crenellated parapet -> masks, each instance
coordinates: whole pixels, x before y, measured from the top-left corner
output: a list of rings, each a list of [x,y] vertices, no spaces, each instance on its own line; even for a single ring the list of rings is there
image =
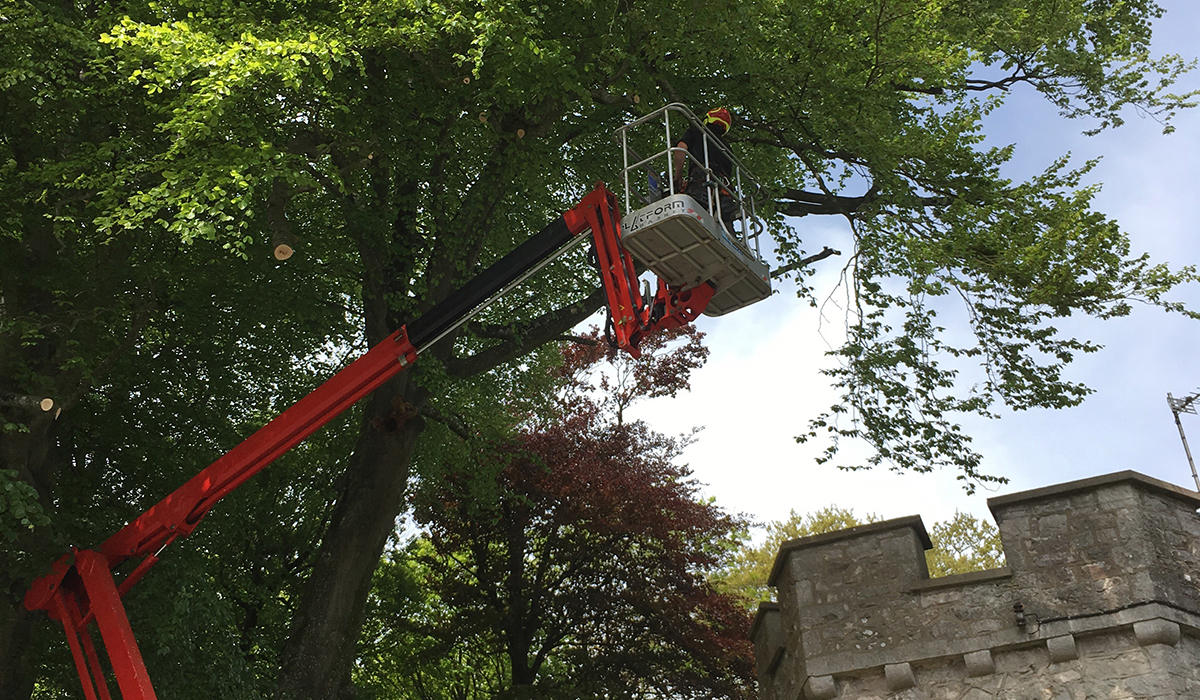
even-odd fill
[[[988,504],[997,521],[1008,565],[1004,568],[930,580],[923,552],[931,546],[920,517],[912,516],[789,541],[782,544],[769,580],[778,601],[761,605],[752,630],[762,700],[828,700],[834,698],[961,698],[965,700],[1042,697],[1047,689],[1068,691],[1063,698],[1200,698],[1200,494],[1130,471],[989,499]]]

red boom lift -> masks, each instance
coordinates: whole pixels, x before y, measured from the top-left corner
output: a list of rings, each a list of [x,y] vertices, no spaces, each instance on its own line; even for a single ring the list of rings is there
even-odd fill
[[[586,239],[582,234],[590,230],[611,320],[611,341],[637,358],[639,341],[647,335],[694,321],[718,295],[717,314],[763,298],[761,290],[748,293],[738,287],[759,276],[766,285],[765,265],[744,246],[733,246],[699,204],[682,194],[660,200],[684,198],[677,216],[664,214],[664,207],[653,202],[632,215],[648,253],[639,259],[661,276],[653,298],[643,300],[633,260],[622,244],[620,207],[616,196],[599,183],[581,202],[434,307],[375,346],[94,549],[73,550],[53,564],[51,572],[34,581],[23,600],[28,610],[42,610],[62,624],[87,700],[112,699],[89,626],[94,621],[124,700],[153,700],[156,696],[120,599],[152,568],[165,546],[190,534],[217,502],[381,384],[412,365],[425,350],[542,267]],[[669,284],[661,279],[670,276],[674,262],[688,270],[688,280]],[[141,559],[118,584],[113,569],[131,559]],[[687,109],[673,104],[654,114],[682,111],[689,122],[699,123]],[[671,243],[673,252],[648,252],[656,243]],[[747,259],[762,267],[748,270]]]

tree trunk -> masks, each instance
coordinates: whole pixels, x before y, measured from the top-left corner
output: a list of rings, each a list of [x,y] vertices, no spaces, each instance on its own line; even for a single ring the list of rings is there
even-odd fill
[[[36,488],[39,501],[46,513],[51,514],[57,471],[52,457],[56,411],[42,412],[39,400],[48,385],[37,380],[51,380],[61,385],[67,384],[59,368],[61,345],[49,337],[34,343],[21,343],[13,334],[0,338],[0,391],[7,399],[0,411],[0,423],[21,424],[22,429],[0,431],[0,469],[13,471],[15,479]],[[0,700],[26,700],[32,691],[36,669],[31,635],[38,620],[50,624],[41,614],[30,614],[23,606],[23,596],[32,578],[45,572],[54,555],[47,545],[48,527],[39,527],[32,532],[18,526],[17,538],[0,550]],[[0,290],[4,290],[0,316],[8,318],[30,317],[53,318],[56,304],[52,293],[39,284],[43,276],[55,271],[56,245],[52,230],[32,213],[19,244],[11,240],[0,246],[0,256],[14,263],[0,268]],[[13,396],[33,396],[34,387],[40,389],[37,407],[28,401],[12,400]]]
[[[28,700],[33,689],[34,671],[32,662],[31,627],[30,615],[19,601],[24,592],[23,587],[18,585],[6,590],[4,601],[0,608],[0,700]]]
[[[364,417],[362,433],[349,463],[329,527],[322,541],[286,645],[278,682],[279,696],[284,699],[333,700],[354,695],[349,676],[373,576],[404,502],[413,447],[424,425],[420,417],[398,422],[406,413],[396,409],[405,402],[417,403],[424,392],[413,385],[407,372],[388,382],[371,396]]]
[[[21,532],[0,560],[0,634],[0,700],[28,700],[32,691],[36,671],[32,634],[40,613],[28,613],[23,604],[24,594],[33,577],[41,571],[29,567],[39,568],[50,563],[39,559],[39,553],[50,554],[45,544],[46,533],[43,527],[33,532]],[[54,475],[49,459],[53,444],[51,429],[53,421],[49,414],[36,417],[28,423],[28,432],[10,432],[0,436],[0,468],[16,471],[17,479],[35,486],[44,509],[49,511]],[[42,621],[47,624],[53,624],[43,616]]]

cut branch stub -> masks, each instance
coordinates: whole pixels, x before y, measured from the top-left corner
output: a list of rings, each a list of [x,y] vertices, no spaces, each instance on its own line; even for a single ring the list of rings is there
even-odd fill
[[[50,412],[56,405],[54,400],[48,397],[41,397],[17,394],[0,394],[0,406],[15,408],[31,411],[39,410],[43,412]]]
[[[273,239],[272,241],[274,245],[273,251],[274,257],[278,260],[283,261],[288,259],[294,254],[294,248],[292,247],[282,240],[277,239],[273,234]]]

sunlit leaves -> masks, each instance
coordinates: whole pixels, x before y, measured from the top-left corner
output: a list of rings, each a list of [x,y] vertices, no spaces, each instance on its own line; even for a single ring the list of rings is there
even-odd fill
[[[832,376],[844,398],[810,428],[815,437],[864,439],[875,449],[865,462],[907,469],[957,468],[969,484],[988,477],[960,424],[965,413],[1074,405],[1087,394],[1066,368],[1095,345],[1057,330],[1067,316],[1115,317],[1139,300],[1183,311],[1166,293],[1195,275],[1142,258],[1116,224],[1093,211],[1087,167],[1057,161],[1042,175],[1017,183],[1003,176],[1012,148],[983,148],[983,120],[1010,89],[1035,88],[1087,130],[1117,125],[1131,108],[1165,122],[1193,97],[1169,94],[1184,63],[1148,53],[1155,3],[1070,0],[838,0],[689,3],[379,0],[362,3],[177,0],[157,3],[7,3],[0,51],[0,247],[1,389],[69,396],[71,409],[24,454],[67,453],[71,468],[48,458],[38,487],[63,538],[92,539],[178,482],[176,476],[262,422],[365,339],[381,337],[420,313],[559,214],[598,179],[613,180],[620,158],[611,129],[669,100],[728,105],[737,117],[730,141],[761,177],[778,186],[775,211],[794,216],[837,214],[852,222],[848,338]],[[422,478],[440,474],[430,463],[484,462],[469,479],[453,482],[491,523],[499,508],[531,508],[534,486],[583,513],[582,492],[613,507],[654,511],[633,493],[617,504],[627,452],[649,461],[669,452],[658,438],[597,426],[640,395],[675,395],[703,354],[687,339],[682,356],[607,374],[608,407],[583,391],[560,403],[537,397],[552,380],[547,352],[488,371],[528,350],[526,339],[559,337],[566,327],[532,335],[528,323],[590,294],[596,275],[579,255],[547,268],[423,359],[412,383],[430,395],[420,408],[433,425],[419,451]],[[359,426],[297,452],[294,484],[259,481],[288,490],[276,500],[250,490],[240,502],[260,523],[243,548],[211,539],[180,577],[228,574],[228,588],[163,608],[164,649],[195,640],[191,611],[211,613],[239,650],[213,651],[266,687],[308,557],[303,542],[319,539],[334,477]],[[818,241],[780,216],[770,223],[783,264],[798,262]],[[275,267],[266,242],[280,225],[298,238],[297,256]],[[479,451],[515,434],[539,457]],[[5,439],[33,439],[32,422],[5,413]],[[570,488],[533,467],[578,465],[559,474],[585,480]],[[570,437],[557,417],[563,407],[588,420]],[[357,503],[353,507],[396,509],[403,495],[394,497]],[[521,419],[515,430],[497,404]]]
[[[867,464],[925,471],[941,466],[955,466],[969,491],[977,482],[997,479],[985,471],[956,417],[970,413],[991,416],[997,403],[1015,410],[1070,407],[1082,401],[1091,390],[1064,377],[1065,367],[1080,354],[1097,351],[1096,344],[1059,333],[1054,320],[1080,313],[1103,319],[1128,314],[1131,302],[1141,301],[1192,314],[1162,298],[1171,287],[1197,279],[1190,266],[1174,271],[1130,254],[1130,241],[1116,224],[1090,208],[1095,189],[1080,186],[1092,164],[1070,171],[1062,158],[1041,175],[1025,183],[968,199],[914,213],[897,208],[855,218],[859,252],[852,262],[855,309],[846,344],[833,352],[841,364],[827,372],[844,391],[843,402],[811,423],[803,441],[824,433],[834,438],[823,460],[835,457],[839,436],[865,439],[876,449]],[[961,304],[970,333],[948,333],[938,320]]]
[[[998,529],[986,520],[981,520],[961,511],[957,511],[952,519],[936,523],[928,530],[934,547],[925,553],[930,577],[938,577],[1004,567],[1006,561]]]
[[[989,0],[960,2],[821,0],[748,5],[731,32],[753,38],[757,26],[770,26],[772,40],[760,40],[752,56],[733,44],[716,43],[708,50],[722,57],[721,70],[713,80],[696,79],[707,67],[687,54],[665,68],[693,95],[718,86],[723,100],[738,106],[739,123],[730,136],[750,146],[776,145],[793,157],[776,165],[782,213],[801,216],[836,214],[849,220],[856,249],[846,270],[848,344],[834,352],[841,366],[832,372],[843,400],[809,429],[833,437],[827,458],[834,459],[838,437],[864,438],[876,451],[868,462],[902,469],[957,468],[969,485],[987,474],[958,423],[963,413],[1075,405],[1088,391],[1065,376],[1068,363],[1095,345],[1059,333],[1053,319],[1080,314],[1106,319],[1126,314],[1135,301],[1183,312],[1165,293],[1196,278],[1191,268],[1172,270],[1132,251],[1127,233],[1091,208],[1094,188],[1085,184],[1093,163],[1070,166],[1065,156],[1023,183],[1004,177],[1013,147],[983,148],[983,120],[1012,90],[1035,89],[1088,132],[1115,126],[1131,111],[1158,119],[1168,131],[1173,113],[1194,103],[1194,94],[1173,95],[1172,86],[1188,66],[1176,56],[1152,57],[1149,26],[1162,12],[1151,0],[1124,2]],[[784,263],[797,264],[815,244],[782,230],[778,254]]]

